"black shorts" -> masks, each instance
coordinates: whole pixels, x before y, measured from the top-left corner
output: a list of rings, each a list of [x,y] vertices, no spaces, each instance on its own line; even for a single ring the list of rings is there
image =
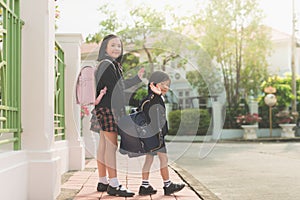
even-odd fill
[[[163,153],[167,153],[167,148],[166,150],[165,142],[163,142],[163,144],[161,148],[155,151],[146,153],[147,154],[153,155],[153,156],[157,155],[158,152]]]

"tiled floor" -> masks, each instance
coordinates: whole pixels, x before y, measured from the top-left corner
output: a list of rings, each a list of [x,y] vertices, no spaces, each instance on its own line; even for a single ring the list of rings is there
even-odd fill
[[[125,170],[119,170],[118,176],[120,183],[137,194],[133,197],[128,198],[120,197],[116,197],[110,196],[105,192],[97,192],[96,187],[98,179],[96,160],[87,160],[86,167],[85,171],[77,171],[71,174],[68,178],[62,185],[61,189],[63,194],[60,195],[59,200],[88,200],[111,199],[118,199],[159,200],[175,199],[178,200],[192,200],[201,199],[197,195],[188,185],[182,190],[174,194],[169,196],[164,196],[162,187],[163,186],[160,174],[158,169],[151,172],[150,177],[150,182],[158,191],[156,195],[142,196],[138,195],[138,190],[141,183],[141,175],[139,171],[141,163],[139,159],[129,159],[121,159],[119,162],[118,169],[123,169]],[[170,180],[176,183],[182,183],[183,181],[175,171],[169,168],[170,176]],[[128,170],[130,165],[131,172]],[[155,166],[151,167],[155,169]]]

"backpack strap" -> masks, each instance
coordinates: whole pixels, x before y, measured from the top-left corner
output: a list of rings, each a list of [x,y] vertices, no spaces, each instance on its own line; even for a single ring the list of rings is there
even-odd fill
[[[95,99],[94,105],[98,105],[103,97],[106,93],[107,89],[105,86],[100,92],[99,94]],[[100,64],[105,61],[108,62],[113,65],[115,70],[116,70],[114,63],[112,61],[108,59],[103,59],[103,61],[102,59],[98,65],[98,66],[102,65]],[[97,84],[97,82],[96,81],[98,80],[95,80],[95,85],[98,85]],[[97,86],[94,86],[96,87],[97,87]]]
[[[145,100],[141,105],[139,108],[139,110],[143,111],[145,104],[150,102],[150,100]]]
[[[106,58],[106,59],[101,60],[100,63],[100,64],[105,61],[109,62],[111,64],[115,67],[114,63],[110,60]]]

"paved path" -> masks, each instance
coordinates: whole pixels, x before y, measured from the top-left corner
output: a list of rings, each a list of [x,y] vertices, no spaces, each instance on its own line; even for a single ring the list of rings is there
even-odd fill
[[[169,158],[171,178],[174,182],[186,182],[188,186],[183,190],[170,196],[163,196],[162,184],[158,169],[160,168],[157,160],[154,161],[150,181],[158,191],[157,195],[147,196],[142,196],[136,195],[132,198],[126,199],[161,199],[194,200],[198,199],[211,200],[286,200],[300,200],[300,144],[299,140],[289,141],[284,140],[280,141],[263,141],[249,142],[240,141],[231,143],[229,142],[214,143],[210,142],[200,142],[194,143],[187,141],[171,141],[167,144]],[[88,160],[84,171],[66,173],[64,176],[67,181],[62,185],[62,192],[58,200],[77,199],[125,199],[118,197],[111,197],[104,193],[96,192],[97,176],[95,160]],[[128,159],[126,156],[118,155],[118,164],[119,174],[120,182],[137,194],[140,183],[140,170],[143,162],[143,158],[134,158]]]
[[[224,143],[212,144],[214,143],[195,143],[187,145],[187,143],[182,144],[174,142],[168,145],[170,162],[174,162],[190,174],[211,192],[215,194],[219,199],[226,200],[299,200],[300,198],[300,141],[295,142],[246,142]],[[201,156],[208,152],[208,156],[200,158],[200,149],[202,153]]]
[[[138,194],[138,190],[141,183],[141,177],[140,170],[142,162],[142,158],[133,158],[129,159],[126,157],[119,155],[119,162],[118,169],[122,169],[124,170],[119,170],[118,174],[119,180],[121,183],[132,191],[136,193],[135,197],[129,198],[108,196],[106,192],[97,192],[96,187],[98,180],[98,176],[96,167],[96,160],[87,160],[86,167],[84,171],[69,172],[64,175],[63,183],[61,189],[61,193],[57,199],[58,200],[88,200],[111,199],[128,199],[151,200],[194,200],[201,199],[188,185],[181,191],[169,196],[163,196],[163,184],[158,170],[156,170],[157,166],[158,166],[156,162],[154,168],[150,175],[150,182],[158,191],[156,195],[140,196]],[[180,177],[174,170],[174,168],[170,168],[170,179],[174,182],[178,183],[182,183],[183,181]]]

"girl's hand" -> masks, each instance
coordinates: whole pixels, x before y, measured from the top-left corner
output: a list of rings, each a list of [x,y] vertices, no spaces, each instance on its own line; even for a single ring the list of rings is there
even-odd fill
[[[97,97],[94,103],[94,105],[98,105],[100,102],[102,98],[106,93],[107,89],[106,85],[100,92],[99,96]]]
[[[162,94],[161,90],[158,86],[154,86],[154,84],[152,81],[150,84],[150,88],[152,91],[153,92],[158,95],[161,95]]]
[[[107,89],[106,85],[100,92],[100,94],[106,94]]]
[[[141,80],[142,79],[144,74],[145,70],[146,69],[142,68],[138,71],[138,76]]]

